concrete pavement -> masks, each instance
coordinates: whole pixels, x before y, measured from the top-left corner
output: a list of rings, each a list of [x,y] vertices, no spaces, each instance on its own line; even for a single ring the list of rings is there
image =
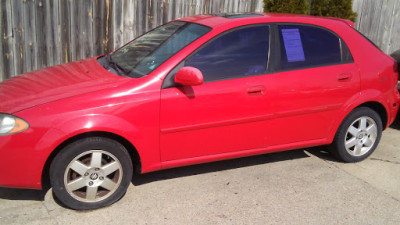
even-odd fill
[[[117,203],[109,207],[92,211],[75,211],[63,208],[53,200],[51,191],[44,192],[31,190],[20,190],[0,188],[0,224],[171,224],[400,224],[400,130],[391,128],[384,132],[381,143],[375,153],[365,161],[354,164],[339,163],[327,153],[324,147],[291,151],[174,169],[136,176],[126,195]]]

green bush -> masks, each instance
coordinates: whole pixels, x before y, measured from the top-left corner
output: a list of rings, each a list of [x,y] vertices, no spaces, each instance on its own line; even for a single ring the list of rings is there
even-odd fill
[[[311,4],[310,15],[319,16],[323,16],[327,15],[328,9],[328,0],[311,0]]]
[[[354,22],[356,20],[357,16],[357,15],[352,9],[352,0],[329,0],[328,5],[328,10],[326,16],[336,17],[350,20]]]
[[[304,14],[308,15],[310,13],[309,8],[310,6],[308,1],[306,0],[264,0],[264,11],[267,12],[291,13],[300,14]]]
[[[310,0],[310,4],[308,0],[264,0],[264,11],[267,12],[292,13],[301,14],[320,16],[325,16],[336,17],[350,20],[354,22],[357,16],[357,15],[352,9],[352,0]]]

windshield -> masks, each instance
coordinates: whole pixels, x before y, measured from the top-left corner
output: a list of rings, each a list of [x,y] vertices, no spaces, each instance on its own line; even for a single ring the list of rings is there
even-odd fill
[[[174,21],[156,28],[134,40],[109,56],[107,60],[109,65],[114,67],[118,72],[131,77],[139,77],[146,76],[164,62],[186,46],[212,29],[202,25],[180,21]]]

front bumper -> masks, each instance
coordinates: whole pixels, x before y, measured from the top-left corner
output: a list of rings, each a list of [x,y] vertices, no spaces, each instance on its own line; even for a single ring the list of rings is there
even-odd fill
[[[5,136],[0,136],[0,186],[5,187],[40,189],[42,188],[41,182],[42,172],[46,159],[40,152],[44,152],[38,148],[39,139],[37,135],[33,134],[32,130],[29,129],[21,133]]]

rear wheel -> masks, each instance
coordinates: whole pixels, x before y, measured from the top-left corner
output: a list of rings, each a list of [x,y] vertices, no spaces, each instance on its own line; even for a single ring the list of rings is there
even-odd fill
[[[133,171],[132,163],[129,155],[125,147],[112,139],[93,137],[79,140],[67,146],[56,156],[51,165],[50,170],[50,178],[54,194],[59,201],[68,207],[79,210],[100,208],[111,204],[120,199],[126,191],[130,183]]]
[[[331,152],[340,160],[347,162],[356,162],[361,161],[371,155],[376,148],[380,140],[382,132],[382,122],[380,116],[372,109],[365,107],[360,107],[352,111],[343,121],[337,132],[334,140],[330,147],[331,147]]]

